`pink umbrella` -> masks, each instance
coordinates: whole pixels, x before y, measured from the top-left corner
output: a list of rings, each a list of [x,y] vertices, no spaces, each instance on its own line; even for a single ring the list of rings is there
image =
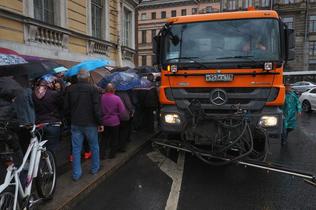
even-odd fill
[[[18,55],[20,54],[15,51],[7,48],[1,48],[0,46],[0,54],[16,55]]]

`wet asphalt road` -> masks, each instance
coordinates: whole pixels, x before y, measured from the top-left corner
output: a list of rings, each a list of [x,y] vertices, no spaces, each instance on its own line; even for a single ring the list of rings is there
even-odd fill
[[[205,164],[191,155],[187,154],[185,158],[182,182],[178,205],[178,210],[230,209],[235,210],[260,209],[264,210],[271,209],[281,210],[300,209],[305,210],[316,209],[316,187],[306,183],[301,179],[292,177],[287,175],[279,174],[258,169],[233,165],[222,167],[213,167]],[[88,196],[84,200],[80,201],[74,209],[149,210],[156,210],[165,209],[173,180],[160,169],[160,165],[150,160],[147,154],[151,152],[153,148],[149,145],[131,160],[116,173],[110,177]],[[281,148],[280,143],[272,139],[270,142],[271,148],[271,153],[269,157],[269,161],[283,164],[292,168],[309,171],[316,175],[316,113],[304,114],[299,122],[299,127],[290,134],[287,146]],[[176,160],[176,157],[170,157],[171,159]]]

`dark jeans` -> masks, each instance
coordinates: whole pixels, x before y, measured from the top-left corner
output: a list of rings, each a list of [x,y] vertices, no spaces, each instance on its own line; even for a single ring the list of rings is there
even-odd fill
[[[291,128],[286,128],[288,129],[283,129],[283,131],[281,135],[281,144],[285,144],[287,141],[288,136],[289,132],[293,131],[295,129]]]
[[[31,136],[29,129],[23,128],[18,128],[17,130],[17,134],[19,138],[19,141],[23,154],[27,151],[29,144],[30,144]]]
[[[47,148],[55,153],[56,153],[57,148],[60,140],[61,128],[60,126],[50,125],[45,127],[44,128],[43,133],[42,140],[48,140],[46,144],[45,143],[46,148]]]
[[[127,121],[121,121],[121,123],[119,127],[119,143],[118,147],[119,147],[118,149],[124,150],[126,145],[126,143],[130,141],[131,129],[131,120]]]
[[[104,151],[107,158],[111,158],[114,157],[116,153],[119,148],[119,126],[115,126],[111,127],[109,126],[105,126],[104,128],[103,137],[101,143],[101,148],[102,154],[101,154],[102,156]]]
[[[154,115],[153,111],[156,109],[152,107],[146,107],[143,111],[144,118],[143,125],[144,130],[148,132],[154,132],[155,115]]]

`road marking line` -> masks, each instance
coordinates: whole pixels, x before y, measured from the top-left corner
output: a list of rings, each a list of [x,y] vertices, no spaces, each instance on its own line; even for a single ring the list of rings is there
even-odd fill
[[[178,206],[179,198],[181,189],[183,173],[184,165],[185,153],[183,152],[179,152],[179,154],[177,162],[177,167],[172,177],[173,181],[173,182],[169,196],[167,202],[165,209],[166,210],[176,210]]]
[[[179,152],[177,163],[175,163],[171,160],[160,153],[161,152],[153,151],[155,152],[148,153],[147,156],[154,162],[158,163],[161,170],[169,176],[173,181],[169,195],[166,205],[165,210],[176,210],[178,206],[179,199],[182,182],[183,172],[184,167],[185,153],[183,152]]]

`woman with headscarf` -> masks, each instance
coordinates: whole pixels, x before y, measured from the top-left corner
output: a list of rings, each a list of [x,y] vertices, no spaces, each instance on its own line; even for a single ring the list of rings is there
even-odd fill
[[[63,102],[61,93],[60,93],[53,89],[54,77],[49,75],[47,75],[39,79],[38,83],[34,90],[32,98],[33,98],[36,116],[36,123],[52,123],[51,125],[45,126],[44,130],[43,139],[49,140],[46,144],[48,148],[54,152],[56,152],[57,147],[60,137],[61,128],[60,125],[62,119],[61,113]]]

